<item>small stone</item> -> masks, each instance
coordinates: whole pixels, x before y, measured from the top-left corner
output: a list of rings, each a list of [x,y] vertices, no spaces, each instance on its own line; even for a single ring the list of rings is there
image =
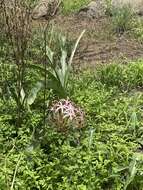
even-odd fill
[[[60,0],[40,0],[39,2],[35,7],[32,12],[32,18],[35,19],[39,19],[43,17],[47,19],[49,19],[55,14],[57,9],[58,9],[59,1]]]
[[[103,1],[99,1],[100,0],[96,1],[91,1],[87,6],[80,9],[79,14],[81,16],[85,17],[85,16],[89,18],[98,18],[103,16],[105,12],[105,4],[103,4]]]
[[[79,16],[90,18],[99,18],[105,16],[108,11],[109,5],[107,4],[107,0],[97,0],[95,1],[91,1],[88,5],[84,7],[79,10]],[[143,0],[111,0],[111,5],[110,9],[112,10],[120,8],[129,7],[133,13],[140,15],[143,15]],[[112,13],[111,14],[112,16]]]

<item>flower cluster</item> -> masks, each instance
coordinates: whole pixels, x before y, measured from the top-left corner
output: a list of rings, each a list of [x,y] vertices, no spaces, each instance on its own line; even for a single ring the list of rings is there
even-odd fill
[[[83,111],[72,102],[70,100],[66,99],[62,99],[59,101],[53,102],[53,103],[50,109],[50,113],[49,117],[52,122],[58,130],[59,131],[66,131],[71,128],[73,129],[76,128],[82,128],[84,123],[84,115]]]

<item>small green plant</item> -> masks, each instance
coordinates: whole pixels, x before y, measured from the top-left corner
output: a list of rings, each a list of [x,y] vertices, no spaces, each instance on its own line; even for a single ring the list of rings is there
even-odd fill
[[[108,16],[112,15],[112,0],[106,0],[106,13]]]
[[[46,46],[46,56],[48,63],[46,70],[41,66],[33,65],[34,64],[28,65],[28,67],[37,69],[38,70],[43,74],[46,72],[47,77],[46,77],[48,81],[47,80],[48,85],[47,87],[48,89],[52,89],[54,91],[55,95],[61,98],[66,98],[68,94],[69,77],[71,72],[73,58],[80,40],[84,34],[85,32],[85,30],[83,30],[79,36],[71,52],[71,54],[69,58],[67,57],[68,53],[66,47],[66,39],[63,35],[61,38],[61,41],[60,46],[61,44],[60,51],[60,57],[58,54],[58,61],[57,58],[56,52],[53,52],[51,48],[48,46]],[[56,61],[55,61],[54,57],[56,57]],[[59,52],[58,53],[59,55]]]
[[[133,21],[133,27],[131,32],[131,36],[136,37],[134,38],[138,39],[141,43],[143,39],[143,22],[142,18],[135,18]]]
[[[90,2],[90,0],[72,0],[74,1],[68,0],[63,0],[63,9],[62,10],[64,14],[69,14],[69,13],[78,11],[82,6],[84,6]]]
[[[121,34],[128,31],[128,30],[132,29],[132,25],[133,13],[132,9],[129,7],[125,6],[120,8],[114,9],[112,11],[112,18],[113,30],[116,32]]]
[[[57,94],[58,95],[62,97],[66,97],[67,95],[68,84],[69,80],[69,76],[71,72],[71,66],[75,52],[77,48],[79,42],[85,31],[83,31],[77,40],[73,49],[71,52],[71,54],[69,59],[69,61],[67,56],[68,54],[66,47],[65,49],[66,42],[66,38],[64,37],[62,37],[61,42],[61,56],[56,64],[56,62],[54,62],[54,53],[48,46],[47,49],[47,55],[49,62],[49,64],[51,71],[50,70],[48,71],[49,79],[49,87],[54,90]]]
[[[121,65],[117,64],[116,63],[107,65],[103,68],[101,69],[100,67],[97,71],[97,77],[102,83],[103,84],[107,86],[107,87],[116,86],[121,89],[124,90],[130,90],[133,88],[138,89],[142,88],[143,82],[142,84],[143,79],[142,75],[143,69],[143,65],[141,60],[139,60],[135,62],[131,62],[127,68],[125,65]]]

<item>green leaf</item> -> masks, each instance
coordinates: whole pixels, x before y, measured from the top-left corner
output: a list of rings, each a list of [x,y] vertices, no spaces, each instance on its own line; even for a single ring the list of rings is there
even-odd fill
[[[67,56],[67,52],[64,50],[62,50],[62,53],[60,61],[62,70],[63,78],[65,75],[68,67],[66,61]]]
[[[86,30],[83,30],[79,36],[75,44],[70,57],[69,61],[69,65],[71,65],[73,60],[73,58],[77,49],[77,47],[80,41],[84,34]]]
[[[32,105],[34,102],[37,96],[37,94],[43,86],[43,82],[42,81],[38,81],[35,86],[31,89],[30,93],[27,99],[27,103],[28,105]]]
[[[131,163],[130,162],[129,171],[129,175],[126,181],[124,188],[124,190],[126,190],[131,183],[132,183],[137,172],[136,164],[137,162],[135,157]]]
[[[51,63],[53,63],[53,59],[54,53],[47,45],[46,48],[46,55],[47,55],[50,62]]]
[[[87,190],[86,185],[78,185],[77,188],[79,190]]]
[[[21,102],[22,104],[25,98],[25,93],[23,87],[20,92],[21,98]]]

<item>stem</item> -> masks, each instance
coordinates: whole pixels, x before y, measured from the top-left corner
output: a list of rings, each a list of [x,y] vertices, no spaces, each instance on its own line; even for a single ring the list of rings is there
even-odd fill
[[[17,86],[18,92],[18,98],[17,102],[18,100],[17,105],[17,112],[18,116],[17,125],[18,129],[21,125],[21,104],[20,100],[21,96],[20,94],[21,90],[21,69],[19,63],[18,65],[18,88]]]
[[[44,33],[44,114],[43,112],[44,116],[44,128],[46,125],[46,94],[47,80],[47,71],[46,73],[47,67],[47,32],[46,34],[49,25],[49,21],[45,28]]]
[[[19,155],[17,164],[16,165],[13,178],[10,190],[13,190],[14,184],[16,177],[16,176],[20,162],[22,156],[20,155]]]
[[[5,170],[6,172],[7,164],[7,159],[11,153],[14,149],[15,148],[15,144],[14,143],[12,148],[7,155],[5,159]],[[8,190],[9,188],[8,179],[7,172],[5,173],[5,177],[7,188]]]

